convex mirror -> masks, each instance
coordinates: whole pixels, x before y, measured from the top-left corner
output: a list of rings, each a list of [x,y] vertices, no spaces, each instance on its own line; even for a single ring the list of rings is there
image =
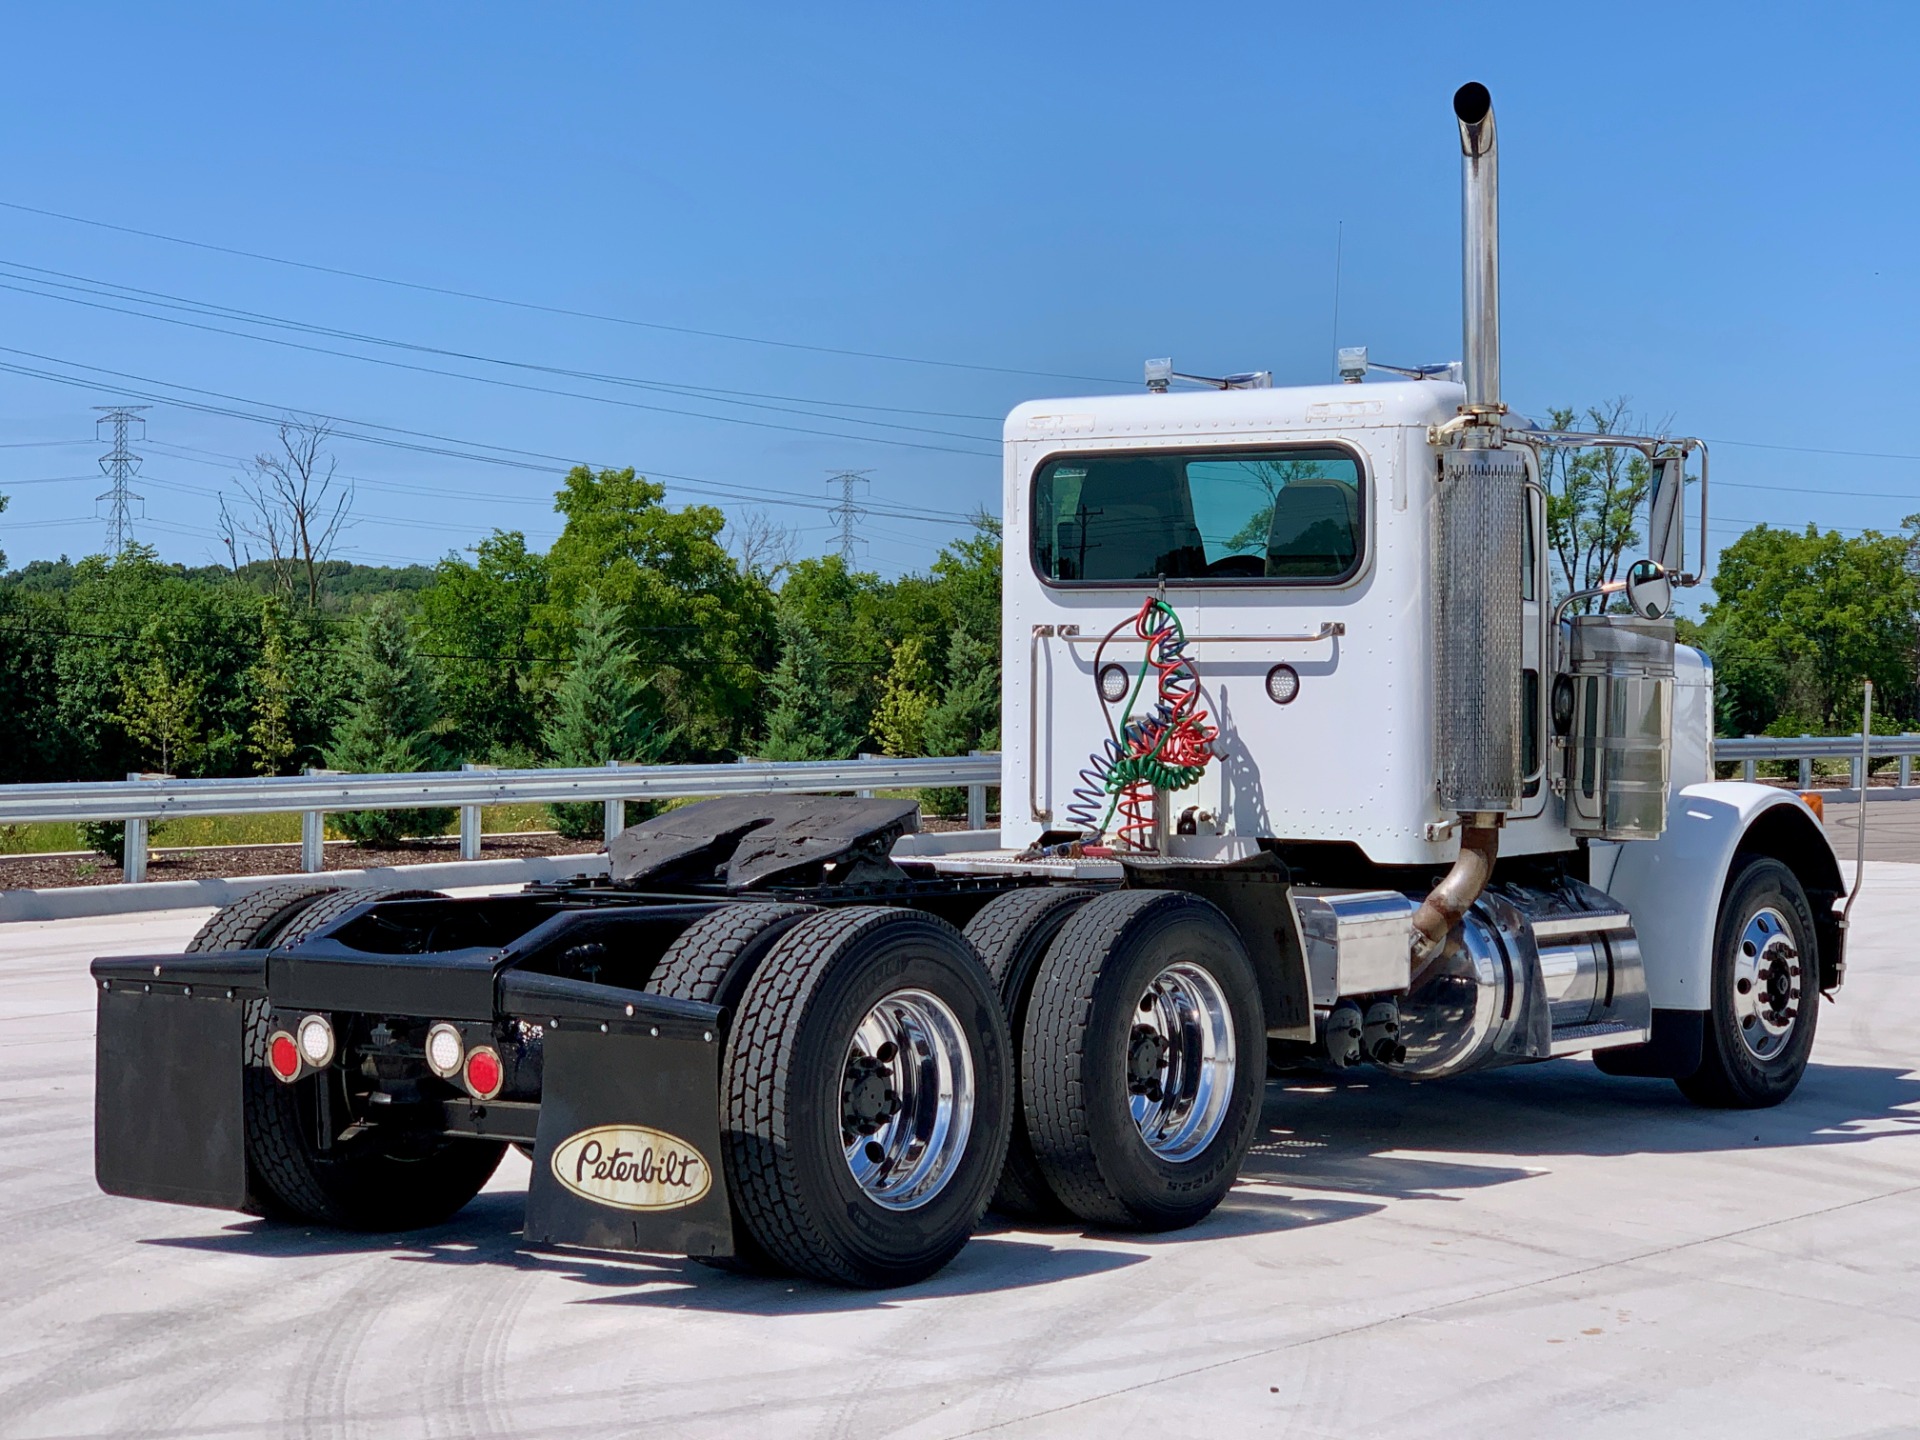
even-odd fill
[[[1670,575],[1663,565],[1651,559],[1642,559],[1633,563],[1626,576],[1625,591],[1629,609],[1637,617],[1652,620],[1668,619],[1672,608],[1672,584]]]

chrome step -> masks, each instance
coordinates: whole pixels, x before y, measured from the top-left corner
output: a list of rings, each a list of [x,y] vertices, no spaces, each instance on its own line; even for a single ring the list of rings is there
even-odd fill
[[[1594,1050],[1646,1043],[1650,1038],[1650,1028],[1617,1022],[1603,1022],[1554,1029],[1551,1035],[1550,1056],[1560,1056]]]

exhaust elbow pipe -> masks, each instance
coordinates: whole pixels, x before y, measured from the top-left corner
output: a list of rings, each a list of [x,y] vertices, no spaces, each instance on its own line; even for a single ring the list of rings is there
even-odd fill
[[[1484,85],[1472,81],[1458,89],[1453,100],[1463,158],[1463,350],[1466,403],[1470,410],[1498,411],[1501,404],[1499,322],[1498,229],[1498,161],[1492,98]]]
[[[1427,967],[1440,956],[1448,936],[1488,884],[1497,855],[1499,832],[1492,815],[1476,815],[1462,831],[1460,852],[1451,869],[1416,910],[1413,919],[1412,956],[1414,963],[1411,985],[1416,987]]]

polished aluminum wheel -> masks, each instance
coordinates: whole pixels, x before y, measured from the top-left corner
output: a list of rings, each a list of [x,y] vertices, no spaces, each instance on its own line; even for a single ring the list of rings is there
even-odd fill
[[[955,1172],[971,1131],[975,1107],[973,1060],[967,1037],[952,1009],[924,990],[908,989],[890,994],[870,1010],[855,1032],[848,1051],[842,1082],[842,1136],[848,1167],[867,1196],[888,1209],[911,1210],[938,1196]]]
[[[1139,999],[1126,1055],[1130,1113],[1150,1151],[1172,1163],[1192,1159],[1212,1142],[1223,1126],[1232,1097],[1236,1062],[1233,1017],[1221,985],[1206,969],[1182,961],[1162,969]]]
[[[1751,915],[1744,926],[1734,960],[1732,1004],[1744,1045],[1756,1059],[1767,1062],[1779,1054],[1789,1044],[1800,1013],[1803,987],[1799,950],[1784,914],[1769,905]]]

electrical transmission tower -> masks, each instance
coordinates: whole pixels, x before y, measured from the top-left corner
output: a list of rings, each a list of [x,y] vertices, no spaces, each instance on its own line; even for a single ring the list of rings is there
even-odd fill
[[[128,446],[130,427],[140,426],[139,438],[144,438],[144,420],[141,414],[149,406],[96,406],[103,413],[95,428],[112,425],[112,451],[99,459],[99,464],[112,483],[109,490],[96,497],[97,502],[108,502],[107,525],[107,551],[117,557],[132,541],[133,506],[143,503],[143,498],[130,490],[130,481],[137,472],[143,458],[130,452]]]
[[[854,503],[855,485],[866,485],[870,470],[833,472],[828,484],[840,486],[840,501],[827,511],[839,529],[839,554],[848,568],[854,564],[856,549],[859,542],[855,533],[856,522],[865,517],[866,512]]]

